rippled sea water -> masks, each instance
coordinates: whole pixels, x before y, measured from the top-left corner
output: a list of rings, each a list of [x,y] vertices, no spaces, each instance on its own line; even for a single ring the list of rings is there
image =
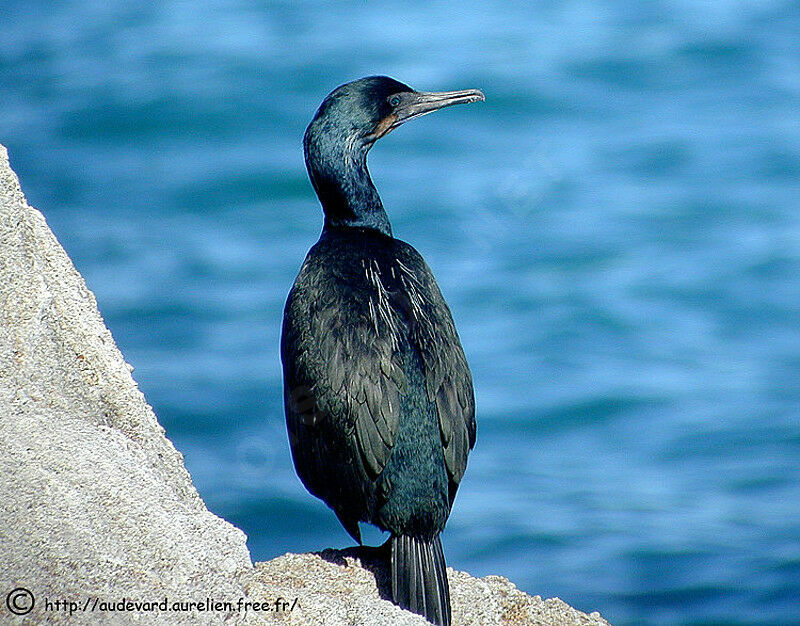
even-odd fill
[[[292,469],[283,423],[278,345],[283,302],[306,251],[318,236],[322,217],[302,165],[301,134],[323,96],[340,83],[368,74],[387,74],[423,90],[483,88],[487,103],[452,108],[408,125],[380,142],[370,155],[371,169],[398,236],[416,246],[432,266],[455,317],[474,374],[480,435],[443,540],[450,565],[476,575],[503,574],[534,595],[559,596],[583,611],[599,610],[614,624],[797,623],[800,618],[800,2],[783,0],[617,1],[402,3],[99,1],[53,3],[0,1],[0,134],[31,203],[41,209],[90,287],[138,382],[179,450],[210,509],[245,530],[255,559],[351,543],[331,512],[306,493]]]

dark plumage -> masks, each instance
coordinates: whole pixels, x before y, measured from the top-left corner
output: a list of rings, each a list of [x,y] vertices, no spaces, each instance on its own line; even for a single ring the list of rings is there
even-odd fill
[[[392,237],[389,221],[367,170],[366,155],[376,140],[404,122],[447,105],[484,100],[479,90],[425,94],[387,77],[370,77],[340,86],[324,100],[304,135],[305,157],[309,175],[326,215],[321,236],[307,256],[286,303],[282,339],[286,419],[296,471],[306,487],[332,508],[349,534],[360,543],[359,521],[371,523],[391,533],[392,594],[396,603],[444,626],[450,623],[449,592],[440,538],[476,437],[473,388],[470,372],[449,310],[427,264],[413,247]]]

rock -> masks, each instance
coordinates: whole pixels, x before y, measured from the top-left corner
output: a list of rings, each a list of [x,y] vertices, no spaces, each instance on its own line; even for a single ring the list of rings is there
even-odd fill
[[[390,602],[391,575],[384,556],[376,548],[352,548],[347,550],[327,550],[317,554],[287,554],[267,562],[256,564],[254,574],[247,585],[250,596],[275,600],[279,598],[291,604],[297,597],[297,605],[292,612],[284,610],[280,623],[289,625],[322,624],[334,626],[365,625],[430,626],[427,620],[400,609]],[[558,599],[543,600],[538,596],[531,596],[519,590],[508,579],[498,576],[476,579],[468,574],[448,568],[454,626],[609,626],[599,614],[585,615]],[[275,616],[261,613],[250,624],[275,623]]]
[[[45,599],[83,599],[91,595],[112,599],[169,597],[184,600],[200,591],[230,598],[245,595],[238,576],[252,567],[244,533],[207,511],[177,453],[136,385],[98,311],[96,301],[39,212],[28,206],[8,162],[5,148],[0,148],[0,413],[0,582],[9,589],[0,591],[0,610],[6,610],[4,594],[14,587],[28,588],[37,600],[31,619],[76,623],[66,613],[43,613]],[[194,615],[170,615],[170,623],[198,623]],[[107,613],[89,620],[119,623],[121,614]]]
[[[287,555],[253,566],[242,532],[206,510],[178,453],[138,389],[97,308],[96,300],[39,213],[27,204],[3,146],[0,150],[0,553],[0,623],[198,624],[203,623],[374,625],[428,623],[388,602],[386,564],[370,549],[330,550],[319,554]],[[455,624],[607,624],[600,616],[581,614],[560,601],[528,596],[502,577],[478,579],[449,570]],[[271,603],[271,610],[240,610],[245,602]],[[22,615],[32,596],[15,588],[27,589],[36,601],[29,613]],[[202,607],[172,606],[193,601]],[[134,606],[134,602],[152,602],[151,606]]]

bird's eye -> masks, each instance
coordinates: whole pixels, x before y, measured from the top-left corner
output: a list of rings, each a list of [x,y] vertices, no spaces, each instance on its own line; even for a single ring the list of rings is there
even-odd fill
[[[389,100],[389,104],[393,107],[397,107],[400,103],[400,97],[395,95],[396,96],[392,96]]]

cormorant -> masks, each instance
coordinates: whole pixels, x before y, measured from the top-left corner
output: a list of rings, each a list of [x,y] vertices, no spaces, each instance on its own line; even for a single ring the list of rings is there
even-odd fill
[[[473,387],[470,371],[449,309],[426,262],[412,246],[393,237],[388,217],[368,172],[365,157],[375,141],[407,121],[446,106],[485,100],[482,91],[470,90],[437,93],[419,92],[389,77],[374,76],[341,85],[325,98],[304,134],[304,154],[309,176],[325,213],[324,226],[318,242],[310,250],[290,292],[285,309],[281,343],[286,421],[296,471],[309,492],[327,502],[349,534],[361,544],[359,522],[368,522],[390,533],[393,602],[442,626],[450,625],[451,613],[446,569],[440,538],[476,437]]]

